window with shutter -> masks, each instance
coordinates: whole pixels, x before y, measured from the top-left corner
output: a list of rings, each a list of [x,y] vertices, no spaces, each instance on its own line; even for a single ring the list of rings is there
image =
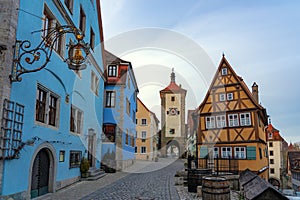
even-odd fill
[[[247,149],[247,159],[250,160],[256,160],[256,147],[254,146],[248,146]]]
[[[201,146],[200,149],[200,158],[205,158],[208,154],[208,150],[207,146]]]

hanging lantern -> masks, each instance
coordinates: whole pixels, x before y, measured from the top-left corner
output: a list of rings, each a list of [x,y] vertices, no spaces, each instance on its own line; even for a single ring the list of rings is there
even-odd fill
[[[89,45],[81,41],[83,40],[80,40],[75,44],[71,42],[70,41],[69,48],[68,57],[66,61],[68,64],[69,69],[76,70],[82,70],[86,68],[86,65],[84,64],[87,56],[89,52]]]

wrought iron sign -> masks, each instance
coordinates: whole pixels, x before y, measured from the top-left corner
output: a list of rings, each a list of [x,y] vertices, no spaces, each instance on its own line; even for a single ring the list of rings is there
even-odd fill
[[[49,30],[48,34],[42,40],[35,48],[31,48],[31,43],[29,40],[19,41],[16,42],[13,65],[12,73],[10,76],[10,80],[13,82],[23,80],[20,76],[27,73],[36,72],[41,70],[46,67],[50,59],[59,39],[66,33],[70,33],[74,35],[76,39],[76,42],[70,41],[68,48],[68,57],[64,60],[68,65],[69,69],[76,70],[81,70],[86,68],[85,62],[90,49],[89,44],[83,41],[84,35],[80,30],[75,27],[69,26],[59,26],[55,28]]]

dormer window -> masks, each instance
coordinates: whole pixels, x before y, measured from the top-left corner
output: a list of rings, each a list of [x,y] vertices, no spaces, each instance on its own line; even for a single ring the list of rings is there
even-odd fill
[[[222,67],[221,74],[223,75],[227,75],[227,68],[225,66],[223,69]]]
[[[272,138],[273,136],[273,134],[271,133],[269,133],[269,138]]]
[[[117,75],[117,65],[109,65],[108,68],[108,77],[116,77]]]

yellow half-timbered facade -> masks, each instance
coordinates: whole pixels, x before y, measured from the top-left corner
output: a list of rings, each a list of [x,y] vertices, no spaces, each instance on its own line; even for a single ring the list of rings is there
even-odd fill
[[[266,137],[264,129],[267,124],[267,117],[266,110],[259,104],[258,95],[258,87],[256,83],[253,84],[251,93],[242,78],[237,75],[224,56],[223,56],[212,82],[203,102],[201,103],[196,112],[199,118],[197,143],[198,145],[198,158],[203,159],[208,159],[211,168],[216,167],[216,159],[222,160],[231,159],[236,161],[238,170],[240,172],[248,168],[262,177],[268,179],[268,155]],[[201,167],[203,162],[199,162],[197,167]]]

